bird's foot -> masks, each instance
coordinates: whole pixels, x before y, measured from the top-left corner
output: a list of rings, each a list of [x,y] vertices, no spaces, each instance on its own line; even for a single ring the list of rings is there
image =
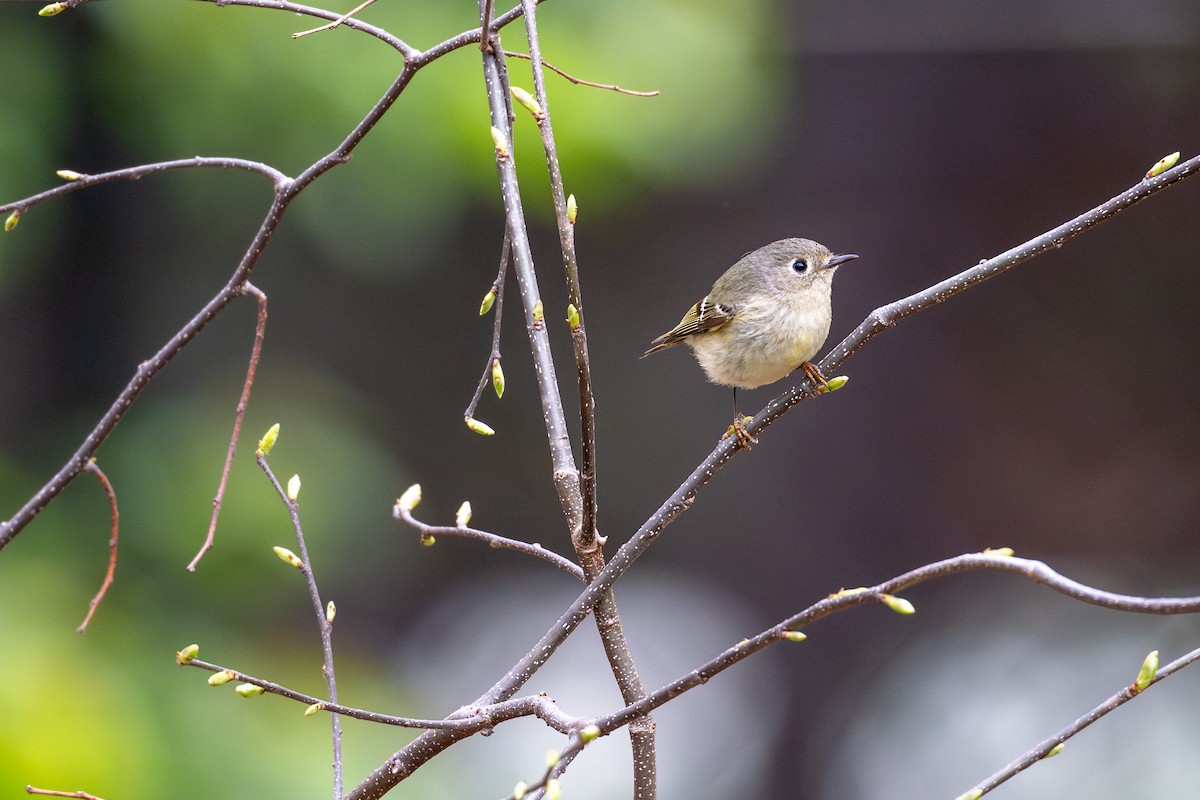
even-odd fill
[[[831,390],[825,377],[822,373],[818,366],[805,360],[799,367],[809,379],[817,393],[825,393]]]
[[[727,438],[732,435],[736,438],[738,445],[747,452],[751,450],[751,444],[758,444],[758,439],[750,434],[744,427],[745,422],[752,420],[752,417],[739,415],[735,415],[733,423],[725,433],[722,438]]]

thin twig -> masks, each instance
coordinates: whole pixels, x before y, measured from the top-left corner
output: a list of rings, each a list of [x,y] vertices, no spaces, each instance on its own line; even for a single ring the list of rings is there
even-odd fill
[[[492,53],[492,47],[490,33],[491,21],[494,8],[494,0],[482,0],[481,7],[481,29],[480,50],[484,53]]]
[[[362,10],[373,4],[377,0],[365,0],[353,9],[334,20],[321,26],[292,34],[292,39],[297,39],[309,35],[338,27],[344,24]]]
[[[27,784],[25,791],[30,794],[70,798],[76,798],[79,800],[103,800],[103,798],[81,791],[68,792],[37,788]]]
[[[504,702],[482,706],[466,706],[445,719],[425,719],[396,716],[343,705],[293,690],[285,686],[233,669],[199,659],[193,659],[181,665],[216,673],[228,673],[229,679],[262,687],[266,693],[280,696],[334,715],[403,728],[444,730],[462,732],[468,735],[489,729],[501,722],[524,716],[536,716],[558,732],[569,733],[584,726],[581,719],[567,715],[559,710],[553,700],[542,694],[510,699]]]
[[[502,328],[503,300],[504,285],[511,253],[510,237],[506,228],[504,235],[499,269],[490,290],[494,294],[493,309],[494,316],[491,349],[482,374],[472,398],[464,412],[465,418],[474,418],[485,387],[491,383],[493,365],[501,358],[500,343]]]
[[[626,89],[614,84],[602,84],[581,79],[574,76],[546,61],[541,61],[544,67],[553,71],[574,84],[618,92],[624,94],[643,97],[651,97],[660,95],[659,90],[647,91],[638,91]],[[504,54],[509,57],[527,60],[531,60],[530,55],[505,49]]]
[[[336,705],[338,701],[332,642],[332,621],[326,607],[322,602],[309,556],[300,518],[298,500],[289,496],[270,468],[264,453],[260,450],[256,457],[256,461],[276,490],[288,511],[297,540],[302,567],[300,571],[304,576],[317,619],[322,644],[323,662],[322,672],[326,680],[329,702]],[[343,793],[343,767],[340,719],[339,714],[333,713],[331,719],[334,778],[334,800],[340,800]]]
[[[580,580],[584,580],[584,573],[581,567],[536,543],[529,543],[501,536],[466,526],[432,526],[415,519],[410,510],[397,503],[394,507],[393,516],[405,522],[420,532],[422,538],[442,536],[468,538],[482,541],[496,549],[509,549],[539,558]]]
[[[187,566],[188,571],[194,572],[201,558],[213,545],[218,520],[245,414],[248,404],[265,334],[265,326],[267,319],[267,299],[265,294],[247,281],[243,287],[243,293],[252,295],[257,302],[258,311],[253,345],[242,393],[236,407],[234,424],[217,492],[212,502],[213,509],[206,537],[200,549]]]
[[[113,582],[117,558],[118,537],[119,529],[119,517],[117,501],[113,487],[107,476],[96,464],[94,459],[90,459],[85,466],[86,471],[96,476],[100,483],[109,501],[111,522],[109,543],[110,557],[105,577],[99,590],[90,602],[88,610],[84,619],[77,629],[78,633],[84,633],[97,607]]]
[[[1125,687],[1086,714],[1048,738],[960,797],[981,797],[1047,756],[1052,750],[1123,704],[1135,698],[1151,686],[1155,685],[1172,674],[1200,659],[1200,649],[1196,649],[1158,670],[1154,678],[1145,688],[1138,690],[1132,685]]]

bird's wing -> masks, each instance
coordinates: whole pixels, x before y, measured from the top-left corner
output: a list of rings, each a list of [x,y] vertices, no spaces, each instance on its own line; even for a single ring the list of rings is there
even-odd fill
[[[658,337],[651,342],[651,347],[644,353],[643,357],[681,343],[690,336],[718,329],[731,320],[736,312],[730,306],[713,302],[707,297],[699,303],[693,305],[677,325],[670,331]]]

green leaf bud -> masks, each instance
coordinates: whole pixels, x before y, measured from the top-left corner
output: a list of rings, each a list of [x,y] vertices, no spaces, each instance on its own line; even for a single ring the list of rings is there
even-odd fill
[[[66,169],[56,171],[56,175],[60,178],[67,181],[76,181],[84,177],[84,175],[75,171]]]
[[[183,665],[188,664],[198,656],[199,648],[198,644],[190,644],[176,653],[176,659],[178,664]]]
[[[274,423],[259,441],[256,455],[268,455],[276,442],[280,432],[280,423]]]
[[[239,685],[235,688],[235,692],[241,696],[246,698],[258,696],[264,693],[265,689],[263,687],[248,683],[244,683]]]
[[[578,206],[574,194],[570,194],[567,199],[566,203],[567,217],[569,223],[574,225],[578,214]]]
[[[469,522],[472,516],[472,509],[469,501],[464,501],[456,512],[456,525],[459,527],[465,527]]]
[[[497,292],[496,287],[493,286],[484,297],[480,307],[479,314],[481,316],[486,315],[492,308],[497,296]]]
[[[505,386],[505,380],[503,370],[501,366],[501,362],[499,358],[494,358],[491,371],[492,377],[492,381],[494,389],[498,398],[502,398]]]
[[[474,417],[465,417],[465,422],[469,429],[476,433],[486,436],[494,435],[495,430],[486,424],[473,418]]]
[[[788,631],[784,634],[784,638],[793,642],[802,642],[808,638],[806,634],[800,631]]]
[[[331,600],[327,603],[325,616],[328,624],[332,624],[336,616],[336,604]]]
[[[301,480],[298,474],[294,474],[289,480],[286,489],[287,496],[290,501],[296,502],[301,486]]]
[[[307,707],[304,713],[304,716],[308,717],[315,714],[324,708],[324,704],[320,702],[311,705]]]
[[[580,316],[578,310],[574,304],[569,304],[567,311],[567,319],[572,333],[580,327]]]
[[[504,161],[509,157],[510,152],[507,140],[503,132],[495,126],[491,126],[490,130],[496,153],[499,160]]]
[[[38,11],[38,15],[44,17],[48,17],[56,15],[67,9],[67,6],[61,2],[56,2],[45,6]]]
[[[1146,688],[1153,682],[1157,673],[1159,665],[1159,651],[1155,650],[1150,652],[1144,660],[1133,687],[1135,693],[1143,691]]]
[[[539,298],[534,304],[532,314],[533,320],[533,324],[535,328],[540,326],[542,322],[544,314],[543,305],[542,301]]]
[[[4,232],[11,232],[17,225],[21,216],[20,210],[14,210],[7,218],[4,224]]]
[[[581,743],[586,744],[598,738],[601,734],[601,729],[596,725],[592,724],[585,727],[579,732]]]

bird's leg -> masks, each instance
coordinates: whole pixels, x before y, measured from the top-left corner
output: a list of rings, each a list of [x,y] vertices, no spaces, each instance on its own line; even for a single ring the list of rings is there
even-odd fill
[[[736,396],[736,386],[733,390],[734,408],[734,419],[733,423],[722,438],[728,438],[731,434],[735,436],[740,447],[747,452],[751,450],[751,445],[758,442],[757,438],[753,437],[744,427],[744,420],[749,420],[751,417],[743,417],[737,409]]]
[[[808,361],[804,361],[799,367],[809,379],[817,393],[823,393],[829,391],[828,383],[818,366]]]

